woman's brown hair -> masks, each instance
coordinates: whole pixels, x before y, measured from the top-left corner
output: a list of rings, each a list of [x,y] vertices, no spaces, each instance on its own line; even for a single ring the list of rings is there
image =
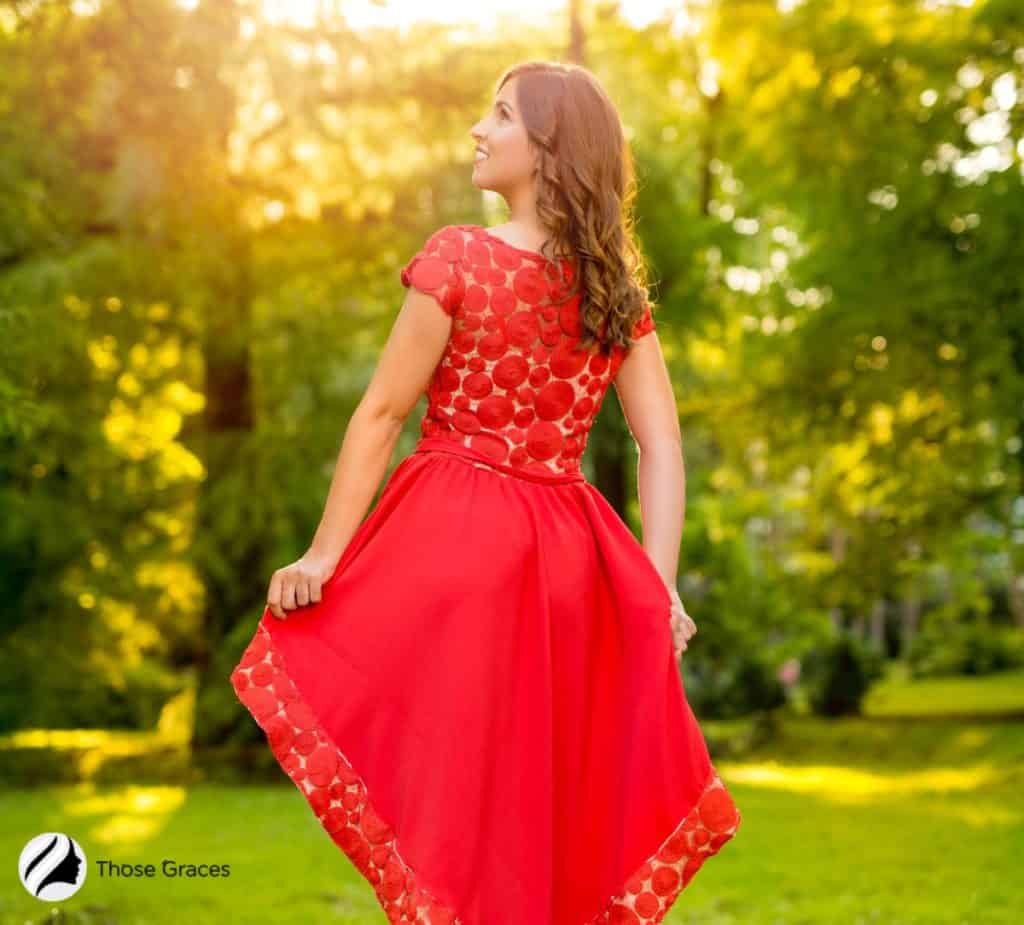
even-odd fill
[[[574,258],[578,267],[567,295],[580,294],[580,320],[583,328],[582,349],[598,342],[606,354],[614,343],[629,349],[631,331],[649,303],[645,264],[634,238],[633,204],[637,193],[632,155],[617,111],[594,75],[582,66],[546,61],[528,61],[510,67],[500,78],[498,89],[515,76],[517,103],[530,141],[539,152],[538,218],[553,233],[542,249],[550,259]]]

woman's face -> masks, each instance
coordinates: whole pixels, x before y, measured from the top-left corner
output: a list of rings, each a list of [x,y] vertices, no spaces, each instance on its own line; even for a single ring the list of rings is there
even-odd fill
[[[510,78],[500,90],[488,114],[470,129],[478,147],[487,153],[481,158],[480,151],[476,151],[472,177],[473,183],[479,188],[492,190],[511,200],[516,192],[523,187],[532,188],[536,162],[536,154],[530,142],[518,108],[516,94],[516,78]]]

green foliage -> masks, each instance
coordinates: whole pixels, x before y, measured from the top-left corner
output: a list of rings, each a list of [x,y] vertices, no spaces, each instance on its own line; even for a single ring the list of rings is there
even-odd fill
[[[74,638],[69,637],[69,622],[52,615],[38,620],[7,637],[0,653],[0,733],[24,728],[81,729],[153,729],[166,702],[186,686],[187,676],[169,667],[163,659],[150,656],[114,668],[106,659],[87,657],[98,635],[87,625],[80,626]]]
[[[907,660],[914,678],[956,675],[984,675],[1024,666],[1024,628],[994,626],[987,620],[980,619],[967,622],[938,618],[929,620],[907,649]]]
[[[731,719],[749,715],[758,711],[774,709],[787,703],[785,691],[776,674],[775,667],[762,656],[742,652],[729,662],[725,670],[718,675],[710,674],[702,678],[699,672],[695,671],[695,681],[686,684],[687,698],[696,715],[701,719]]]
[[[316,525],[343,430],[367,383],[402,296],[395,271],[433,227],[482,217],[467,129],[482,113],[501,67],[523,57],[561,56],[562,36],[524,28],[449,42],[442,28],[358,34],[337,18],[324,28],[283,28],[233,6],[148,1],[131,10],[113,1],[84,16],[65,3],[10,6],[0,24],[0,667],[0,724],[147,725],[188,669],[200,668],[197,712],[204,740],[258,738],[231,693],[226,675],[258,617],[270,572],[302,552]],[[960,5],[806,0],[802,3],[707,3],[691,20],[634,29],[608,4],[580,23],[591,63],[623,112],[640,174],[639,228],[651,267],[659,330],[685,437],[688,518],[680,552],[680,592],[700,629],[682,663],[688,693],[701,716],[732,716],[780,703],[776,667],[809,651],[819,664],[818,703],[825,712],[855,709],[870,675],[857,648],[819,650],[831,617],[845,624],[885,603],[916,673],[982,672],[1020,663],[1020,634],[996,626],[1024,623],[1020,578],[1024,571],[1024,314],[1020,123],[1024,21],[1012,0]],[[415,414],[394,461],[412,446]]]
[[[804,659],[801,672],[802,682],[807,691],[807,699],[815,713],[824,716],[835,717],[860,714],[864,696],[873,681],[884,676],[884,662],[880,654],[847,632],[840,632],[826,645],[812,650]]]

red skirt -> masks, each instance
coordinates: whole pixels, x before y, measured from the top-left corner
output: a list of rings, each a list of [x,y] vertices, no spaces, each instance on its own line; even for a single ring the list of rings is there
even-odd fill
[[[372,887],[389,921],[456,925],[635,925],[659,922],[703,863],[735,835],[741,815],[711,763],[701,731],[687,702],[672,645],[668,591],[643,548],[602,495],[581,474],[527,475],[442,438],[429,437],[394,469],[378,502],[348,544],[318,603],[297,608],[282,622],[267,609],[230,679],[238,697],[264,731],[274,754],[328,833]]]

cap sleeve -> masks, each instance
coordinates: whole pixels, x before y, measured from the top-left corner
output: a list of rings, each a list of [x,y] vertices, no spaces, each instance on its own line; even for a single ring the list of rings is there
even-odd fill
[[[465,243],[460,231],[455,226],[444,226],[429,237],[424,245],[401,270],[400,277],[403,286],[414,288],[433,297],[445,313],[454,317],[461,306],[465,289],[462,261],[465,253]]]
[[[654,331],[656,327],[653,317],[650,303],[645,302],[644,311],[640,318],[634,325],[631,335],[631,340],[636,340]]]

